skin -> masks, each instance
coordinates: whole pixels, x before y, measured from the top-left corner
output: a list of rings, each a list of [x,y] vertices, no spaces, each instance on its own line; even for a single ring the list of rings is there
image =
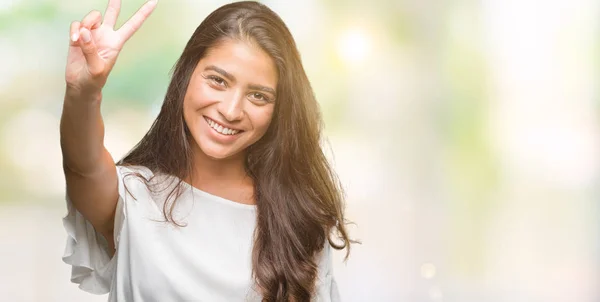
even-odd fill
[[[278,76],[276,65],[268,54],[251,42],[228,39],[209,49],[206,56],[200,60],[193,73],[184,100],[184,119],[191,133],[193,140],[194,163],[193,180],[186,180],[196,187],[209,193],[242,203],[251,204],[255,203],[252,197],[252,180],[245,174],[244,161],[247,147],[259,140],[265,133],[270,125],[276,99],[276,91]],[[226,135],[219,133],[210,126],[207,118],[232,130],[239,130],[238,134]]]

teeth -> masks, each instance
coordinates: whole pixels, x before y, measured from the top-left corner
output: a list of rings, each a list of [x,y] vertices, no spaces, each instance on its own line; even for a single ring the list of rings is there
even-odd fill
[[[209,125],[218,132],[225,135],[233,135],[238,133],[239,131],[240,130],[235,130],[224,127],[211,120],[209,120],[207,119]]]

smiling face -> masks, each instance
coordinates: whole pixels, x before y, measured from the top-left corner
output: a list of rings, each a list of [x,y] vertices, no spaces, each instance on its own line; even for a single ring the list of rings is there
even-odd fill
[[[205,155],[214,159],[224,159],[236,156],[244,156],[246,148],[260,139],[266,132],[272,119],[278,78],[277,68],[270,56],[259,47],[243,41],[227,39],[207,50],[206,54],[198,63],[191,77],[184,100],[183,109],[184,119],[196,144],[193,148],[195,152],[201,151]]]

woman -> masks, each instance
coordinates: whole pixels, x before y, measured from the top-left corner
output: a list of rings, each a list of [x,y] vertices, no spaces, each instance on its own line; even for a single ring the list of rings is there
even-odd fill
[[[61,139],[69,214],[63,220],[69,236],[64,261],[72,266],[72,280],[84,290],[98,294],[110,292],[109,301],[339,301],[330,263],[331,248],[349,248],[350,241],[345,230],[341,189],[320,147],[321,117],[292,36],[280,18],[264,5],[254,2],[242,2],[226,5],[211,13],[194,32],[177,63],[160,113],[148,132],[129,154],[116,164],[103,145],[104,129],[100,112],[102,89],[122,47],[155,8],[157,0],[150,0],[118,30],[113,30],[120,8],[120,0],[110,0],[103,19],[100,12],[93,11],[79,22],[73,22],[66,74],[66,89],[61,126]],[[333,243],[332,232],[336,233],[340,243]]]

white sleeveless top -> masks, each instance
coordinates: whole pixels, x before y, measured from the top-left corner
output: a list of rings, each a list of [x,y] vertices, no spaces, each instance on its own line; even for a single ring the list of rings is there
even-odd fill
[[[131,167],[117,166],[118,186],[119,197],[115,217],[115,240],[116,253],[110,258],[106,241],[74,207],[67,196],[68,215],[62,220],[68,235],[63,261],[72,266],[71,282],[78,283],[82,290],[95,294],[109,294],[108,301],[260,301],[261,297],[254,289],[251,277],[251,255],[256,217],[256,207],[231,201],[202,191],[183,182],[184,190],[173,212],[175,221],[186,226],[178,227],[164,221],[163,206],[166,195],[171,190],[166,190],[162,193],[151,193],[138,177],[127,175],[131,172],[139,172],[148,179],[154,174],[145,167]],[[340,301],[337,286],[332,274],[331,261],[331,247],[326,243],[319,261],[319,272],[313,301]],[[160,181],[162,176],[157,176],[153,180]]]

